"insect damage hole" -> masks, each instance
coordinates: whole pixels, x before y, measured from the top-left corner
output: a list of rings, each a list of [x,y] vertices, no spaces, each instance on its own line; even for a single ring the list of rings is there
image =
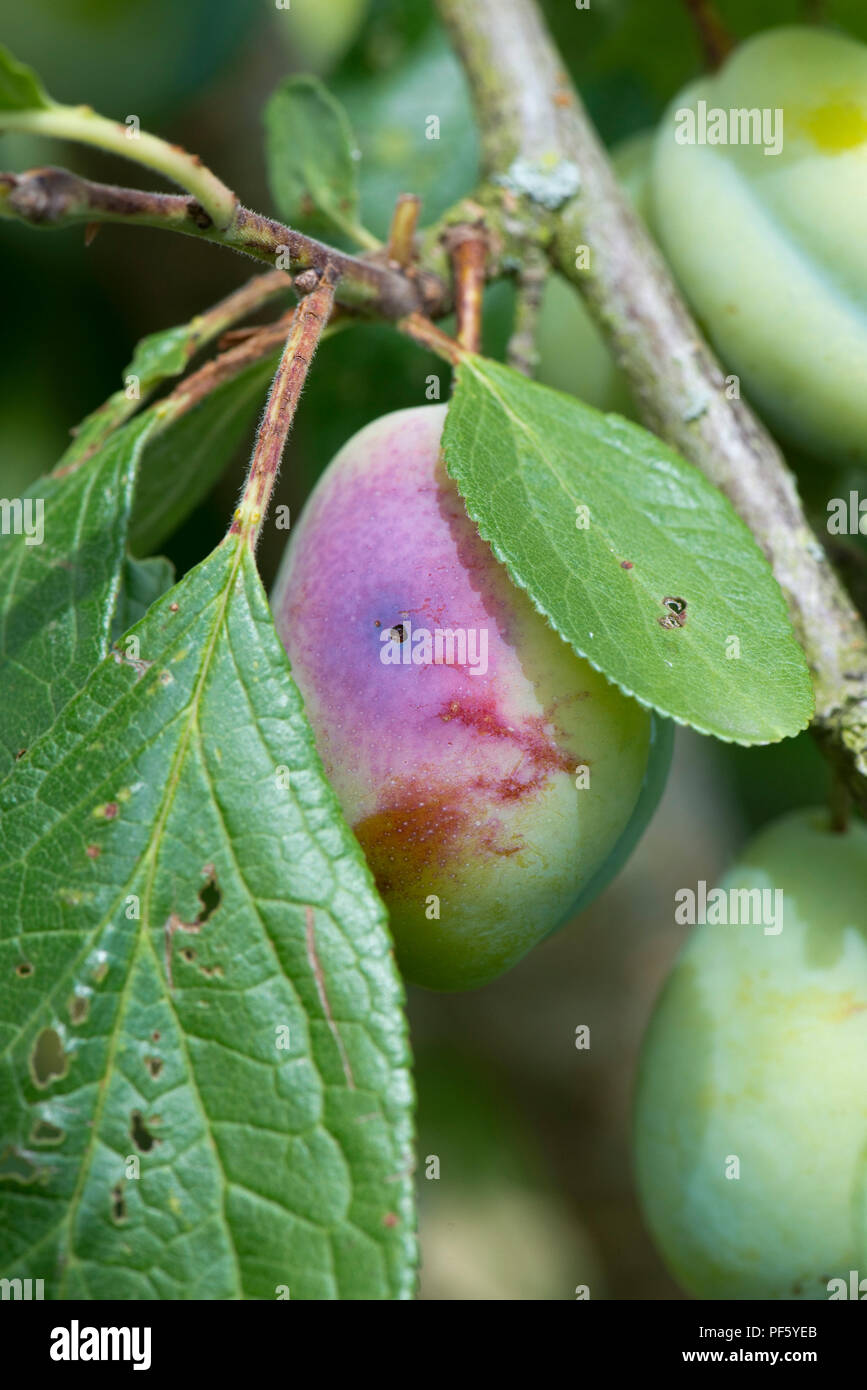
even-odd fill
[[[30,1142],[37,1145],[55,1145],[61,1143],[65,1137],[65,1130],[45,1120],[40,1119],[35,1121],[31,1133]]]
[[[10,1145],[0,1155],[0,1182],[8,1181],[26,1185],[36,1182],[40,1175],[40,1170],[26,1153],[15,1147]]]
[[[140,1111],[132,1111],[130,1131],[133,1142],[140,1152],[149,1153],[158,1141],[150,1131]]]
[[[662,599],[662,605],[669,611],[664,615],[659,617],[657,621],[662,628],[671,629],[684,626],[687,621],[687,600],[674,596],[667,596]]]
[[[111,1211],[112,1221],[118,1225],[123,1224],[127,1218],[127,1211],[123,1187],[119,1181],[111,1190]]]
[[[68,1071],[69,1061],[59,1034],[54,1028],[44,1028],[37,1037],[30,1055],[30,1069],[35,1085],[40,1088],[45,1088],[53,1081],[64,1077]]]
[[[215,869],[213,865],[207,865],[203,871],[208,875],[206,881],[199,892],[199,899],[202,905],[201,910],[197,916],[196,923],[200,926],[204,925],[219,908],[222,900],[222,893],[217,882]]]

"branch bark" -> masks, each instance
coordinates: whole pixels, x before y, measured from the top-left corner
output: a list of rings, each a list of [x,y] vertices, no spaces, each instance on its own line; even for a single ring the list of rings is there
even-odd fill
[[[89,181],[61,168],[43,167],[20,174],[0,173],[0,216],[12,216],[36,226],[51,227],[109,222],[169,229],[222,245],[269,265],[296,273],[312,270],[321,273],[330,266],[338,276],[340,302],[391,321],[417,311],[443,313],[448,306],[450,291],[436,276],[411,266],[403,268],[386,264],[386,251],[366,257],[354,257],[289,228],[276,220],[236,205],[226,225],[219,228],[201,205],[191,196],[148,192]]]
[[[438,0],[439,8],[469,77],[482,136],[485,177],[551,209],[551,252],[559,270],[579,287],[629,380],[646,424],[699,467],[730,499],[764,551],[787,600],[794,628],[807,656],[817,699],[813,733],[863,809],[867,811],[867,630],[804,516],[793,476],[774,440],[744,401],[726,398],[724,372],[689,314],[663,260],[620,189],[604,149],[565,71],[534,0]],[[589,269],[576,269],[576,246],[589,247]],[[558,189],[567,191],[573,181],[579,190],[556,203]]]

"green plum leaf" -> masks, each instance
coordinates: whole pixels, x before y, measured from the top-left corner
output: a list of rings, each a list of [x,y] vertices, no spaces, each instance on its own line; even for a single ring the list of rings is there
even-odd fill
[[[206,496],[240,446],[250,435],[280,356],[279,349],[271,356],[250,364],[233,377],[222,382],[191,409],[172,419],[161,421],[148,444],[141,466],[130,525],[130,547],[139,556],[155,550]]]
[[[122,568],[111,636],[113,642],[118,641],[123,634],[140,620],[155,601],[174,584],[174,566],[165,556],[155,556],[140,560],[127,555]]]
[[[440,26],[433,26],[402,55],[402,61],[376,73],[375,77],[344,77],[334,86],[348,114],[362,155],[359,165],[362,209],[365,221],[378,236],[386,237],[397,195],[411,190],[422,198],[425,221],[433,221],[473,187],[478,174],[479,141],[466,79],[459,63]]]
[[[0,686],[0,776],[7,772],[13,760],[47,729],[107,651],[118,599],[119,576],[124,562],[126,532],[137,470],[153,420],[145,415],[111,437],[100,452],[75,472],[42,478],[10,506],[20,503],[22,526],[18,532],[0,537]]]
[[[722,739],[747,744],[773,742],[799,732],[810,720],[814,702],[806,661],[792,631],[783,596],[760,549],[728,500],[693,467],[645,429],[530,381],[506,366],[470,355],[460,365],[443,437],[445,463],[484,539],[563,638],[625,692],[664,715]]]
[[[38,76],[30,67],[17,61],[5,47],[0,44],[0,111],[12,111],[48,109],[54,104],[44,89]]]
[[[231,313],[222,317],[212,311],[209,315],[198,315],[188,322],[145,336],[136,346],[132,360],[122,373],[124,386],[84,419],[75,432],[75,437],[58,464],[58,468],[68,468],[93,454],[111,433],[139,410],[143,402],[162,384],[183,374],[198,350],[220,333],[232,319]]]
[[[344,109],[319,80],[311,76],[294,76],[285,80],[273,93],[265,109],[266,151],[269,186],[279,214],[292,225],[322,225],[336,228],[357,240],[358,186],[354,136]]]
[[[411,1166],[411,1092],[402,997],[380,899],[326,780],[248,545],[233,535],[157,602],[0,786],[0,972],[7,983],[0,1005],[0,1129],[7,1144],[0,1182],[5,1277],[44,1278],[46,1297],[77,1299],[385,1299],[411,1297],[415,1276]]]

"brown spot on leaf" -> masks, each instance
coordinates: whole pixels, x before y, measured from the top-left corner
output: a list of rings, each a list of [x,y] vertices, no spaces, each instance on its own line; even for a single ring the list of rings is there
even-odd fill
[[[68,1007],[71,1023],[76,1026],[84,1022],[87,1018],[90,1006],[90,1001],[87,995],[73,994],[69,1000]]]

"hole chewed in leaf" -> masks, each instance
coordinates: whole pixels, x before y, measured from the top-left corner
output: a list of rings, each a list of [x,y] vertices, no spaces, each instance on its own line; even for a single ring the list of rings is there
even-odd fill
[[[205,866],[203,873],[207,874],[207,879],[199,893],[199,898],[203,908],[198,915],[196,921],[198,926],[204,925],[219,907],[222,900],[222,894],[217,881],[214,866],[210,864]]]
[[[10,1181],[25,1185],[36,1182],[40,1175],[40,1170],[33,1162],[29,1154],[9,1145],[0,1155],[0,1182]]]
[[[202,872],[205,881],[198,893],[201,908],[194,920],[190,922],[184,921],[177,912],[172,913],[165,925],[166,955],[166,966],[170,989],[174,988],[171,967],[172,940],[176,931],[191,933],[198,933],[220,907],[222,900],[222,894],[218,883],[214,864],[209,862],[203,866]],[[179,952],[186,963],[191,963],[195,958],[195,951],[188,947]]]
[[[34,972],[34,968],[31,962],[27,961],[23,961],[16,966],[15,973],[20,978],[26,978],[32,976]]]
[[[144,1057],[144,1062],[152,1078],[157,1079],[161,1072],[163,1065],[163,1059],[150,1055]]]
[[[111,1191],[111,1213],[114,1224],[123,1224],[127,1218],[127,1213],[123,1185],[118,1182]]]
[[[36,1039],[30,1057],[30,1069],[35,1085],[40,1088],[45,1088],[52,1082],[65,1076],[68,1070],[69,1059],[65,1052],[61,1038],[54,1028],[44,1028]]]
[[[148,1153],[158,1141],[151,1133],[140,1111],[132,1111],[130,1129],[132,1140],[140,1152]]]
[[[667,614],[658,618],[658,622],[661,627],[668,629],[683,627],[687,621],[687,600],[677,597],[669,596],[662,599],[663,606],[669,610]]]
[[[65,1137],[65,1130],[45,1120],[35,1120],[31,1133],[30,1142],[37,1145],[55,1145],[61,1143]]]

